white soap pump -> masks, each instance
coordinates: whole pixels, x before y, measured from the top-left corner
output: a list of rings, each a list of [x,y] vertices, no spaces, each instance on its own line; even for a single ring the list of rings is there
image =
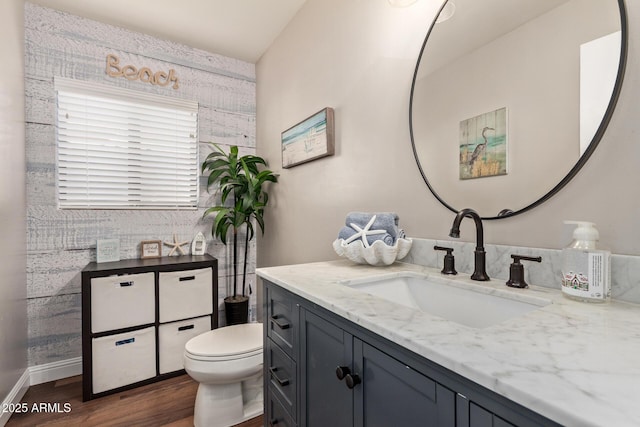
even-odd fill
[[[599,233],[595,226],[595,224],[591,222],[581,221],[564,221],[565,224],[573,224],[577,225],[573,233],[573,243],[568,247],[576,249],[596,249],[596,243],[599,239]]]
[[[573,224],[577,226],[573,233],[573,242],[566,248],[562,250],[562,274],[561,287],[564,295],[572,299],[587,302],[607,302],[610,298],[610,251],[596,249],[596,243],[599,239],[599,234],[594,223],[583,221],[563,221],[567,224]]]

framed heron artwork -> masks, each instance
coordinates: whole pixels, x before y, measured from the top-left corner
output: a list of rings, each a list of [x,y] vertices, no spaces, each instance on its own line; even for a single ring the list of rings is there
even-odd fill
[[[461,180],[502,175],[507,175],[507,109],[503,107],[499,109],[464,120],[460,122],[460,151],[459,168]]]

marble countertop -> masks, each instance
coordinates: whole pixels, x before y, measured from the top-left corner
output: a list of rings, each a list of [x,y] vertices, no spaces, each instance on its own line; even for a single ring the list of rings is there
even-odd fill
[[[468,280],[468,275],[460,274],[455,279],[486,288],[487,292],[505,292],[551,300],[550,304],[511,320],[480,329],[465,326],[349,288],[344,282],[382,275],[397,275],[407,272],[441,276],[438,270],[412,264],[398,263],[385,267],[372,267],[342,260],[256,269],[257,275],[323,307],[528,408],[566,426],[640,426],[640,306],[628,303],[589,304],[573,301],[563,297],[560,290],[538,287],[514,289],[505,286],[504,281],[477,282]]]

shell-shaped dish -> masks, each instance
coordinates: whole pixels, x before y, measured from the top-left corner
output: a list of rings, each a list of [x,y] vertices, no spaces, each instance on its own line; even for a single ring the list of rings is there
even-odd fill
[[[397,239],[393,246],[386,245],[383,241],[379,240],[374,242],[370,247],[365,248],[361,240],[355,241],[346,245],[343,239],[336,239],[333,243],[334,250],[339,256],[343,256],[356,263],[377,266],[389,265],[396,261],[405,257],[408,253],[412,245],[412,239]]]

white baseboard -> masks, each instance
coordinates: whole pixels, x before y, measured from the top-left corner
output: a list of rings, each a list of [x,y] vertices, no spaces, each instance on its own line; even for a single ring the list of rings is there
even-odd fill
[[[82,357],[73,358],[51,363],[29,367],[30,381],[30,385],[35,385],[82,374]]]
[[[2,407],[8,407],[14,404],[19,404],[30,386],[61,379],[82,374],[82,361],[81,357],[74,358],[42,365],[33,366],[26,369],[16,384],[2,403]],[[10,412],[0,411],[0,427],[5,425],[11,416]]]
[[[25,369],[25,370],[18,381],[9,393],[5,399],[2,403],[2,408],[11,407],[9,406],[19,404],[21,400],[27,391],[30,385],[30,374],[29,369]],[[11,416],[11,412],[0,411],[0,426],[5,426]]]

